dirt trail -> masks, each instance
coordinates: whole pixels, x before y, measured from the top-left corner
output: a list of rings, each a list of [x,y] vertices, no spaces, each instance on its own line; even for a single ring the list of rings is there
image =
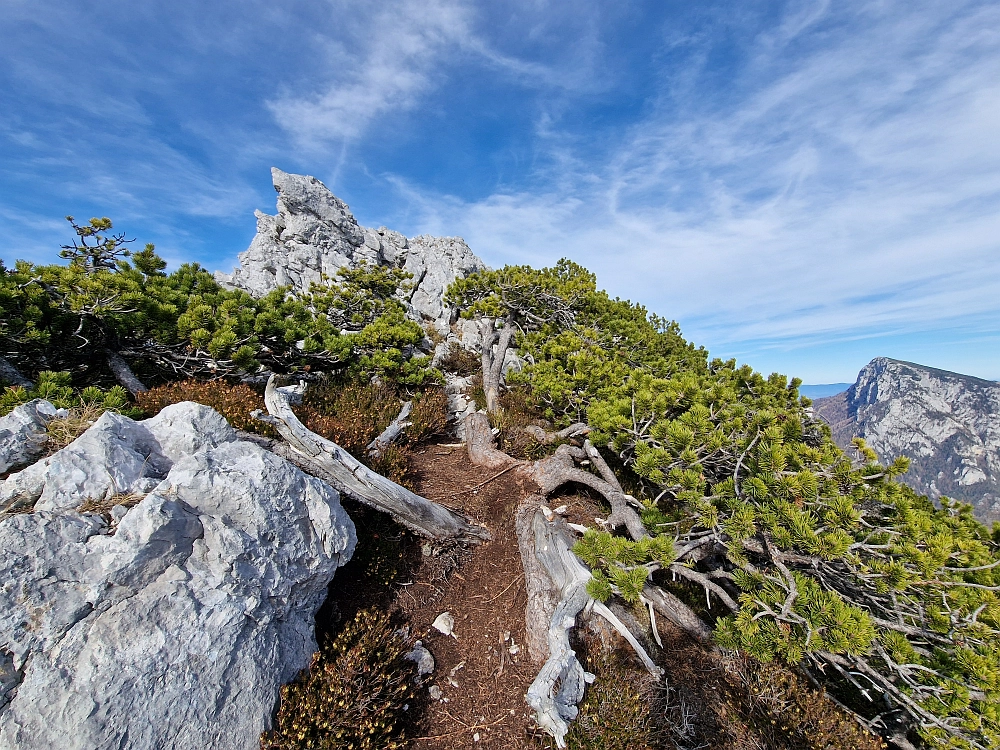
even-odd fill
[[[524,641],[526,595],[521,561],[514,529],[514,514],[521,498],[538,491],[536,486],[513,471],[502,473],[472,466],[463,447],[434,443],[416,448],[410,456],[411,488],[423,496],[464,513],[489,528],[492,540],[463,550],[439,549],[400,529],[384,514],[361,507],[351,508],[362,541],[353,561],[333,581],[327,603],[317,617],[318,629],[335,632],[338,622],[362,608],[375,607],[395,613],[398,623],[432,652],[436,667],[411,703],[410,748],[423,750],[548,748],[552,744],[534,726],[524,696],[539,667],[528,658]],[[659,742],[626,739],[629,750],[641,750],[650,746],[709,747],[730,750],[803,748],[802,736],[788,736],[787,729],[775,726],[773,714],[762,713],[747,691],[747,680],[733,681],[718,659],[671,625],[658,620],[665,649],[649,649],[667,673],[655,699]],[[570,521],[586,524],[602,512],[597,502],[584,494],[569,494],[549,500],[553,506],[566,504]],[[628,683],[643,683],[646,675],[622,640],[608,634],[627,670]],[[453,615],[455,637],[444,635],[431,626],[443,611]],[[752,666],[745,671],[750,682],[761,677]],[[786,693],[772,697],[783,705],[792,697]],[[834,742],[825,748],[858,747]],[[431,687],[440,689],[440,697],[431,697]],[[768,691],[759,685],[749,692]]]
[[[373,606],[394,612],[402,625],[432,653],[436,670],[424,683],[412,708],[415,722],[409,734],[413,750],[448,750],[460,748],[505,749],[539,747],[531,737],[530,713],[523,697],[538,668],[528,657],[524,643],[526,597],[521,560],[514,531],[514,512],[521,498],[537,488],[511,471],[503,474],[470,465],[463,447],[434,444],[420,446],[411,455],[411,488],[419,494],[465,514],[487,527],[493,539],[464,550],[441,549],[398,529],[385,515],[361,508],[351,510],[366,545],[395,544],[382,558],[402,558],[390,586],[372,587],[366,583],[371,579],[346,569],[331,583],[330,598],[318,618],[320,628],[336,626],[336,622],[360,608]],[[443,635],[431,626],[442,612],[452,613],[455,637]],[[360,549],[351,565],[383,565],[365,561],[366,552]],[[440,689],[440,700],[430,696],[431,685]]]
[[[427,498],[462,511],[487,527],[493,539],[472,549],[459,568],[449,575],[446,587],[418,579],[397,599],[417,634],[435,657],[436,666],[433,683],[442,690],[442,700],[427,703],[421,734],[412,747],[426,750],[463,747],[516,748],[525,746],[528,741],[529,711],[523,697],[538,668],[528,658],[524,645],[524,611],[526,600],[522,566],[514,531],[514,513],[520,499],[534,489],[512,472],[502,475],[470,465],[463,449],[430,446],[415,456],[415,489]],[[438,633],[430,624],[445,610],[454,616],[456,638]]]

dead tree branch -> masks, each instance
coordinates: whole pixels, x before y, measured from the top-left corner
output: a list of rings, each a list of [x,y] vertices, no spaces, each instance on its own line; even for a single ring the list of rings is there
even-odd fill
[[[477,542],[490,537],[485,530],[446,508],[414,493],[369,469],[338,445],[308,430],[299,420],[291,409],[290,402],[300,399],[305,384],[290,388],[277,388],[272,374],[265,389],[265,402],[269,415],[257,410],[252,415],[274,426],[287,442],[287,449],[281,453],[287,458],[295,457],[294,463],[309,473],[326,481],[346,496],[391,515],[400,523],[418,535],[438,540],[449,539]]]
[[[109,350],[106,353],[106,359],[108,366],[118,383],[129,391],[134,396],[141,392],[145,392],[149,389],[142,383],[122,356],[116,352]]]
[[[366,447],[369,457],[376,458],[381,455],[382,451],[389,445],[401,437],[405,428],[413,424],[407,420],[412,412],[413,406],[413,401],[407,401],[403,405],[398,415],[385,429],[379,436]]]

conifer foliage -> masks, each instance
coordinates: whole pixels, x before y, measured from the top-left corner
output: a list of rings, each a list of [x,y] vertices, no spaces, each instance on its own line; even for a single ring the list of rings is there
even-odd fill
[[[282,287],[259,299],[239,290],[222,288],[210,273],[196,264],[186,264],[168,275],[152,244],[137,252],[128,251],[124,234],[112,234],[113,224],[106,218],[96,218],[81,227],[68,217],[78,238],[61,252],[68,264],[37,265],[18,260],[10,270],[0,264],[0,355],[24,373],[35,374],[42,370],[65,371],[92,379],[110,364],[112,373],[127,361],[162,379],[233,375],[265,369],[284,373],[309,370],[340,371],[350,369],[417,385],[432,377],[428,358],[414,354],[425,335],[419,324],[405,317],[405,309],[395,294],[405,283],[405,274],[399,270],[365,266],[345,270],[304,292]],[[122,382],[132,391],[143,389],[137,380]]]
[[[558,426],[583,421],[592,428],[591,439],[625,468],[620,478],[635,494],[647,533],[629,539],[605,530],[588,531],[575,551],[593,569],[592,596],[638,601],[647,580],[680,579],[701,588],[714,614],[716,642],[726,649],[741,650],[763,660],[781,659],[854,691],[857,707],[872,728],[889,736],[901,726],[936,747],[986,748],[1000,745],[1000,559],[996,538],[972,517],[970,508],[945,501],[940,509],[894,480],[908,468],[904,458],[885,466],[861,440],[847,454],[833,443],[828,427],[812,417],[809,400],[798,395],[799,380],[776,374],[765,377],[745,365],[714,359],[684,340],[675,324],[597,290],[593,275],[564,260],[552,269],[511,268],[477,274],[453,286],[448,293],[467,317],[492,316],[521,321],[514,342],[531,364],[511,379],[529,387],[536,402]],[[548,317],[538,306],[559,313]]]

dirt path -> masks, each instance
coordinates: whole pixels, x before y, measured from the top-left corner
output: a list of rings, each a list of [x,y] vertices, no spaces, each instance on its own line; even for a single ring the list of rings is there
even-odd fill
[[[401,626],[422,642],[435,658],[435,672],[425,681],[413,706],[414,724],[409,733],[413,750],[448,750],[460,748],[511,749],[542,746],[531,739],[529,710],[523,697],[538,668],[528,658],[524,643],[526,597],[522,566],[514,530],[514,512],[521,498],[536,488],[511,472],[503,474],[471,466],[462,447],[432,444],[415,449],[411,458],[411,488],[425,497],[465,513],[488,528],[493,540],[464,550],[439,549],[401,530],[384,515],[359,507],[350,511],[358,527],[360,545],[354,559],[331,584],[330,597],[318,617],[319,629],[333,629],[339,621],[361,608],[374,607],[394,612]],[[442,612],[452,613],[455,637],[443,635],[431,626]],[[432,685],[441,691],[437,700],[430,694]]]
[[[394,613],[398,624],[433,653],[435,669],[411,703],[410,744],[414,750],[430,750],[547,748],[552,745],[535,729],[524,696],[539,667],[527,655],[524,642],[526,597],[522,565],[514,531],[514,513],[520,500],[538,489],[513,471],[502,474],[470,465],[463,447],[434,444],[418,447],[411,456],[411,488],[423,496],[466,514],[489,529],[493,540],[464,550],[439,549],[400,529],[387,515],[358,506],[349,508],[359,533],[359,550],[330,586],[330,596],[316,619],[319,631],[335,632],[338,624],[359,609],[374,607]],[[649,648],[667,674],[653,699],[657,741],[642,740],[638,729],[610,724],[605,727],[625,743],[606,746],[642,750],[651,746],[717,748],[721,750],[782,749],[814,746],[803,739],[812,732],[837,734],[830,727],[857,729],[798,687],[788,683],[789,672],[776,666],[748,665],[730,675],[717,658],[667,623],[658,622],[665,649]],[[552,500],[553,505],[568,504],[568,519],[585,524],[602,511],[587,495],[567,495]],[[612,677],[633,686],[645,682],[645,675],[631,651],[611,636],[625,670]],[[585,720],[596,725],[624,712],[614,699]],[[455,638],[438,632],[431,624],[444,611],[453,615]],[[823,748],[876,747],[854,739],[819,743]],[[795,729],[783,724],[794,716]],[[781,683],[773,689],[759,681]]]
[[[436,659],[434,683],[442,690],[441,700],[427,702],[421,734],[412,746],[424,750],[465,747],[500,748],[523,748],[528,741],[529,711],[523,697],[538,668],[529,661],[524,646],[524,611],[526,600],[522,566],[514,531],[514,513],[520,499],[534,489],[512,472],[490,479],[497,473],[471,466],[463,449],[429,446],[415,456],[415,485],[423,496],[462,511],[489,528],[493,540],[473,548],[459,569],[450,574],[447,586],[438,588],[432,583],[417,579],[397,600],[418,634]],[[436,617],[446,610],[455,618],[455,637],[442,635],[430,626]]]

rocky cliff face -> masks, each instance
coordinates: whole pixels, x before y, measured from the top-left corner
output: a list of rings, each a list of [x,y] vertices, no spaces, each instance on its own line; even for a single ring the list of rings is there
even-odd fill
[[[224,285],[242,288],[258,297],[283,284],[305,289],[325,276],[333,278],[339,268],[356,266],[361,263],[399,267],[412,274],[413,288],[407,299],[412,317],[422,321],[435,321],[446,333],[449,315],[442,303],[443,292],[451,282],[487,267],[460,238],[439,238],[426,235],[410,238],[386,228],[372,229],[360,226],[345,203],[332,194],[324,184],[313,177],[289,174],[272,167],[273,184],[278,194],[277,215],[273,216],[257,211],[257,233],[249,248],[239,256],[240,265],[230,274],[217,273],[218,280]]]
[[[814,401],[815,411],[831,425],[835,441],[847,448],[854,436],[863,437],[885,462],[902,455],[911,458],[911,468],[902,480],[918,491],[934,499],[945,496],[973,504],[977,517],[986,522],[1000,521],[1000,383],[885,358],[876,358],[861,371],[855,384],[844,393]]]

